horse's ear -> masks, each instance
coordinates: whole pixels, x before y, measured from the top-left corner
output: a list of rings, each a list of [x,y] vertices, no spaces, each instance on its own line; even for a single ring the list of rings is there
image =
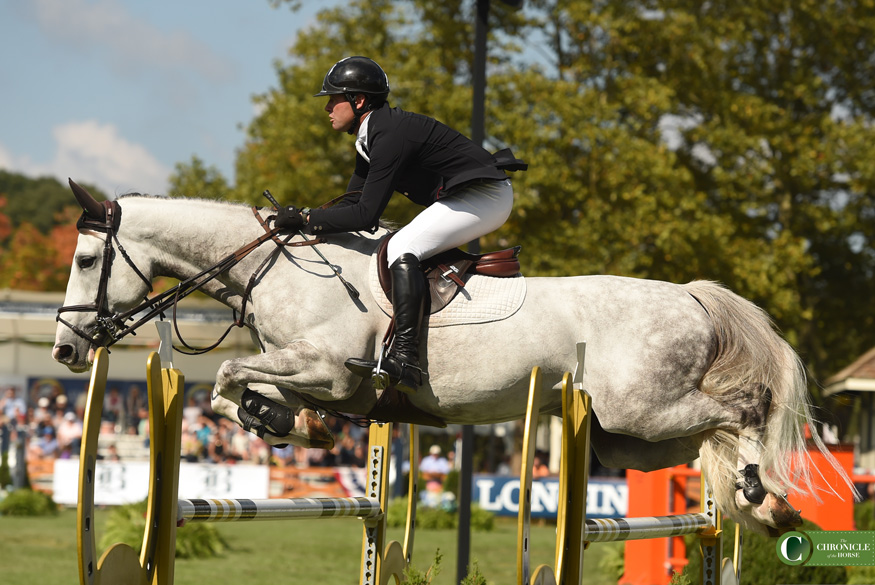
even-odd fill
[[[94,219],[102,221],[106,221],[106,210],[102,204],[96,201],[92,195],[85,189],[76,183],[70,178],[68,178],[70,186],[78,202],[88,216]]]

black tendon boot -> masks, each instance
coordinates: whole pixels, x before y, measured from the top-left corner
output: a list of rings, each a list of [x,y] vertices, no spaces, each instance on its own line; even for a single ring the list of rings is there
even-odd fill
[[[395,337],[391,350],[381,363],[381,367],[389,376],[390,380],[400,391],[411,394],[422,384],[422,372],[419,362],[419,346],[422,321],[425,309],[427,286],[418,258],[410,253],[405,253],[391,265],[390,270],[392,285],[392,302],[395,319]],[[372,376],[377,365],[376,361],[351,358],[346,363],[347,368],[358,375],[365,377]]]

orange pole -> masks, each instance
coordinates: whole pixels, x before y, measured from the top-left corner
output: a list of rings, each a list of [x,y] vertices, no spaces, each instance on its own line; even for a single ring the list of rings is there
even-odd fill
[[[670,581],[667,559],[668,555],[668,538],[656,538],[652,539],[627,541],[625,545],[625,572],[620,581],[620,585],[668,585]],[[627,470],[628,502],[627,517],[660,516],[669,515],[670,487],[671,469],[664,469],[646,473],[633,470]]]
[[[672,493],[672,506],[669,514],[678,515],[687,513],[687,499],[686,494],[689,475],[682,472],[688,469],[684,464],[670,469],[672,473],[671,481]],[[669,552],[669,563],[673,572],[681,573],[688,564],[685,542],[683,536],[676,536],[670,539]]]

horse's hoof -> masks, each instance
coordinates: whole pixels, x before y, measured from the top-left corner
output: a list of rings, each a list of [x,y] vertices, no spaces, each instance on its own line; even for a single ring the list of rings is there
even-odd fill
[[[761,507],[766,507],[771,518],[778,530],[783,532],[802,525],[803,521],[800,512],[792,507],[789,503],[786,498],[772,494],[768,494],[766,499]]]
[[[304,425],[307,431],[310,448],[320,448],[328,450],[332,449],[335,444],[334,438],[330,431],[320,416],[313,409],[301,409],[300,415],[304,420]]]
[[[737,490],[735,500],[740,512],[751,519],[754,523],[746,525],[752,529],[771,536],[776,536],[803,524],[800,513],[791,506],[785,498],[767,493],[762,503],[755,505],[748,500],[742,489]]]

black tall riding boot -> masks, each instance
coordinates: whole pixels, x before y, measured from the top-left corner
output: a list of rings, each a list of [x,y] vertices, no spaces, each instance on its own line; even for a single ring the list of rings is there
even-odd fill
[[[392,302],[395,319],[395,336],[391,350],[381,363],[381,369],[387,373],[391,381],[400,391],[413,394],[422,383],[422,372],[419,362],[419,347],[422,322],[426,305],[427,284],[418,259],[412,253],[406,253],[397,259],[390,268],[392,287]],[[373,375],[377,365],[376,361],[351,358],[346,363],[347,368],[358,375],[365,377]]]

